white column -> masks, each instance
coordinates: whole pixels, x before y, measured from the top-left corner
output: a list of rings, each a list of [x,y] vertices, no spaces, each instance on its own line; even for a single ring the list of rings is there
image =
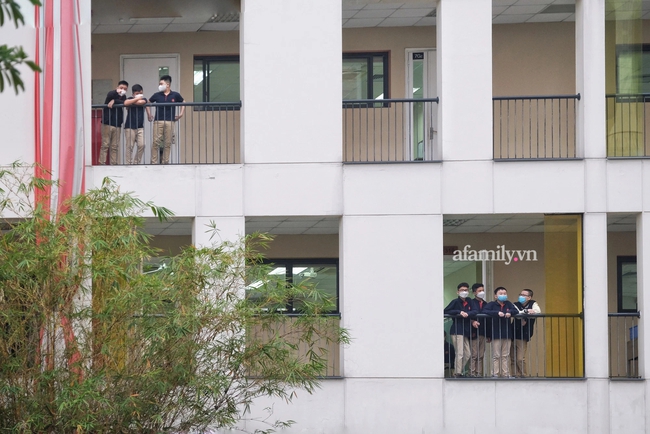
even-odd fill
[[[286,0],[279,2],[264,0],[242,0],[241,8],[242,14],[240,37],[241,62],[242,128],[244,163],[321,162],[342,162],[342,0]]]
[[[638,362],[640,377],[647,378],[650,374],[650,351],[646,351],[646,347],[645,343],[650,337],[650,321],[645,317],[650,311],[650,289],[650,212],[643,212],[637,215],[637,305],[641,315],[638,327]],[[646,388],[645,413],[650,415],[650,400],[646,398],[650,395],[650,382],[646,381]]]
[[[483,0],[437,0],[437,11],[438,94],[440,98],[439,121],[439,136],[442,147],[442,157],[444,161],[461,160],[491,160],[493,155],[492,108],[492,2]]]
[[[576,90],[582,96],[578,105],[577,120],[577,157],[590,158],[606,158],[606,129],[604,120],[606,119],[605,78],[605,0],[576,0]]]
[[[607,297],[607,215],[602,213],[585,213],[583,217],[583,246],[584,294],[585,374],[590,398],[587,405],[588,417],[588,433],[608,433],[610,425],[609,384],[608,312]]]

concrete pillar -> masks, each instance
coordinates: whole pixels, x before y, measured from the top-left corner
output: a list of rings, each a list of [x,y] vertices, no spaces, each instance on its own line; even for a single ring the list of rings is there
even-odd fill
[[[641,212],[637,217],[637,305],[641,315],[638,327],[638,361],[639,373],[642,378],[647,378],[650,373],[650,345],[644,344],[650,338],[650,321],[645,317],[650,310],[650,296],[648,295],[650,290],[650,212]],[[645,413],[650,415],[650,400],[645,399]],[[646,397],[650,395],[650,384],[647,380],[645,391]]]
[[[442,148],[442,157],[445,161],[464,160],[491,160],[493,156],[492,107],[492,2],[481,0],[437,0],[437,14],[438,92],[440,99],[438,124],[439,128],[439,137]]]
[[[607,256],[607,213],[585,213],[583,217],[584,320],[585,346],[585,375],[587,379],[589,398],[587,405],[588,416],[587,420],[589,433],[608,433],[610,428],[609,377],[608,319]]]
[[[241,7],[242,14],[240,37],[241,62],[243,162],[248,163],[323,162],[342,162],[342,7],[341,0],[285,0],[280,3],[266,0],[242,0]]]
[[[578,105],[577,120],[577,156],[589,159],[606,157],[606,126],[604,121],[606,117],[605,84],[605,0],[576,0],[576,89],[581,96],[581,100]]]

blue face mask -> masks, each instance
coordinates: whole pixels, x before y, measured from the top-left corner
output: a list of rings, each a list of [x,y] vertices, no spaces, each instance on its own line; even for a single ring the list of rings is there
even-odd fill
[[[499,301],[504,302],[507,300],[507,295],[498,295],[497,297]]]
[[[518,299],[519,303],[524,304],[526,301],[526,297],[522,296],[518,296],[520,297]]]

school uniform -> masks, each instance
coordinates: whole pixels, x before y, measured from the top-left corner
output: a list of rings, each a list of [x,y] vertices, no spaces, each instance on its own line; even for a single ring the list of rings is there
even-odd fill
[[[462,375],[463,368],[469,359],[471,354],[470,350],[471,320],[476,317],[477,313],[473,301],[469,298],[463,299],[459,297],[450,302],[448,306],[444,309],[444,313],[450,315],[454,315],[450,331],[450,336],[454,345],[456,352],[454,371],[456,376]],[[460,316],[460,312],[466,312],[469,316],[466,318]]]
[[[478,316],[474,319],[480,323],[478,328],[471,327],[470,344],[471,351],[470,370],[470,376],[475,377],[483,377],[483,364],[486,340],[491,336],[489,328],[491,327],[491,318],[483,316]],[[484,300],[479,298],[475,298],[472,300],[474,303],[474,308],[477,314],[484,314],[483,310],[488,303]]]
[[[513,322],[514,328],[515,376],[527,376],[526,358],[525,359],[528,348],[528,343],[533,335],[534,332],[535,318],[528,317],[526,318],[515,318]],[[525,310],[531,311],[537,314],[541,313],[541,309],[536,301],[531,299],[524,305],[518,302],[514,303],[514,306],[521,312]]]
[[[497,301],[492,301],[484,308],[484,312],[492,317],[491,333],[492,339],[491,343],[493,364],[493,376],[510,377],[510,353],[511,341],[514,335],[511,320],[513,319],[499,316],[499,312],[513,316],[519,314],[517,309],[511,302],[506,301],[502,304]]]

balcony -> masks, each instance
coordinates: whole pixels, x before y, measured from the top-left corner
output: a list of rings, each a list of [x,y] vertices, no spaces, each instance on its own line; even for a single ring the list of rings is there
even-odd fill
[[[530,340],[524,347],[510,343],[510,353],[509,378],[515,377],[526,378],[548,378],[552,379],[563,378],[582,378],[584,374],[583,335],[583,319],[581,314],[540,314],[536,315],[516,315],[510,327],[517,321],[525,320],[520,329],[531,335]],[[476,378],[493,378],[493,354],[491,344],[484,340],[484,354],[482,361],[478,356],[481,351],[469,350],[472,356],[476,355]],[[485,326],[488,335],[496,336],[501,332],[495,318],[480,313],[476,319]],[[446,350],[445,359],[445,377],[453,376],[455,363]],[[465,379],[473,377],[472,361],[470,356],[461,370]],[[468,327],[471,320],[457,316],[445,315],[445,329],[447,329],[454,317],[468,322]],[[481,340],[478,336],[469,337],[470,348],[478,349]],[[448,336],[445,346],[447,350],[451,340]],[[518,359],[519,367],[514,366]],[[521,340],[515,340],[511,342],[521,342]],[[525,350],[518,352],[518,348]]]
[[[440,158],[437,146],[437,120],[438,98],[423,99],[343,100],[343,161],[347,163],[379,163],[398,162],[435,161]]]
[[[638,334],[638,325],[640,316],[640,312],[631,312],[629,313],[608,313],[609,325],[609,338],[610,370],[610,378],[619,379],[640,379],[639,365]]]
[[[227,103],[170,103],[149,105],[152,114],[158,109],[169,107],[178,114],[181,107],[185,108],[184,116],[172,123],[171,144],[170,155],[168,164],[227,164],[240,163],[240,128],[241,102],[229,102]],[[92,143],[93,165],[103,164],[124,165],[163,164],[163,148],[154,147],[154,128],[156,121],[151,122],[145,117],[142,132],[144,147],[143,155],[137,159],[136,143],[127,143],[128,132],[138,130],[121,129],[117,138],[117,156],[112,160],[109,151],[104,161],[99,161],[102,138],[102,114],[107,105],[92,105],[93,117]],[[113,124],[114,110],[106,110],[107,122]],[[113,107],[124,110],[123,117],[126,121],[128,109],[120,104]],[[152,152],[159,153],[155,157],[156,162],[152,164]],[[163,133],[162,140],[166,139]]]
[[[623,158],[646,157],[650,155],[650,138],[647,133],[650,126],[650,108],[648,104],[650,100],[650,94],[608,94],[606,98],[607,128],[607,157]]]
[[[580,94],[571,95],[493,97],[493,126],[494,160],[529,160],[568,159],[577,158],[576,143],[576,115],[577,103],[580,99]]]

